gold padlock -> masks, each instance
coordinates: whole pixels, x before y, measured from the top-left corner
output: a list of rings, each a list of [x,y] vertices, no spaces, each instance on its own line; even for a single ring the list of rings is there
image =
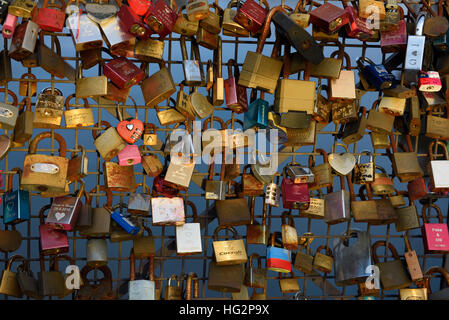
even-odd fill
[[[89,106],[87,99],[83,99],[84,104],[84,108],[75,109],[71,110],[69,108],[69,103],[71,99],[76,98],[75,94],[71,94],[73,95],[68,96],[65,102],[66,111],[64,113],[66,123],[66,127],[69,128],[83,127],[90,126],[94,125],[94,118],[92,110]]]

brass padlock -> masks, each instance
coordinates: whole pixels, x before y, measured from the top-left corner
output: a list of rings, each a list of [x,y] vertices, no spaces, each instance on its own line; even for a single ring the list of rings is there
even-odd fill
[[[36,103],[33,121],[33,126],[37,128],[59,128],[61,124],[63,112],[64,104],[64,97],[59,89],[55,88],[46,88],[38,95]]]
[[[182,281],[174,274],[168,279],[168,284],[165,289],[165,300],[181,300],[182,298],[182,288],[180,282]],[[172,280],[176,281],[176,285],[172,285],[171,282]]]
[[[223,21],[222,25],[223,29],[223,35],[234,37],[250,37],[249,31],[248,31],[242,26],[238,23],[234,21],[234,18],[237,14],[237,10],[231,9],[237,7],[241,4],[238,0],[231,0],[228,5],[225,9],[223,13]]]
[[[102,96],[108,95],[108,83],[107,78],[103,75],[91,77],[84,78],[82,75],[82,69],[84,68],[79,68],[79,72],[78,76],[76,80],[76,87],[75,94],[77,98],[85,99],[88,98],[94,98]]]
[[[317,270],[321,271],[325,273],[329,273],[332,272],[333,262],[333,257],[331,249],[326,246],[322,245],[317,248],[314,258],[313,263],[313,268]],[[321,252],[322,250],[326,250],[326,254],[322,254]]]
[[[407,152],[397,152],[396,143],[393,134],[390,134],[390,142],[393,152],[393,157],[392,161],[393,167],[395,174],[401,182],[409,182],[419,178],[423,177],[424,173],[418,161],[417,153],[413,151],[411,140],[409,135],[406,135],[408,150],[403,150]]]
[[[71,99],[76,98],[75,93],[67,97],[65,101],[65,105],[66,111],[64,111],[64,115],[66,123],[66,128],[72,128],[90,126],[94,125],[94,118],[92,109],[89,106],[87,99],[83,99],[84,104],[84,108],[69,110],[69,103]]]
[[[324,187],[332,187],[334,178],[332,173],[332,169],[328,161],[328,157],[326,151],[322,149],[316,149],[316,151],[323,156],[323,164],[319,165],[315,165],[314,156],[310,155],[309,157],[309,161],[308,165],[314,175],[314,181],[309,184],[309,190],[318,190]]]
[[[291,271],[290,274],[290,278],[288,278],[284,277],[282,272],[279,273],[279,279],[280,289],[282,293],[296,293],[300,291],[298,281],[295,277],[293,271]]]
[[[165,42],[155,39],[148,38],[148,39],[138,39],[134,48],[134,55],[137,59],[148,62],[159,62],[163,60],[164,46]]]
[[[26,98],[20,103],[19,110],[19,114],[16,122],[16,126],[14,128],[13,141],[20,144],[23,144],[30,139],[33,133],[33,113],[31,110],[31,98]]]
[[[117,132],[117,130],[113,127],[106,121],[101,121],[100,125],[106,126],[106,131],[102,135],[97,138],[97,133],[98,129],[96,130],[92,130],[92,136],[94,140],[94,144],[101,156],[105,161],[108,161],[115,157],[126,145],[124,141]],[[94,127],[99,127],[98,122]]]
[[[76,151],[72,152],[72,155],[70,160],[69,161],[67,173],[67,180],[71,182],[78,181],[84,177],[88,175],[88,157],[86,156],[86,152],[84,147],[80,145],[78,147],[81,151],[81,156],[77,156],[77,152]]]
[[[284,211],[282,215],[282,224],[281,226],[282,240],[284,247],[285,248],[289,250],[294,250],[298,249],[298,236],[297,231],[294,224],[294,219],[290,213],[290,216],[288,211]],[[286,218],[288,214],[288,225],[286,219]]]
[[[247,225],[246,240],[248,244],[262,244],[266,245],[268,243],[269,229],[266,223],[267,205],[264,201],[263,206],[262,223],[257,225],[254,219],[255,203],[255,197],[253,197],[250,215],[251,215],[251,221],[249,225]]]
[[[373,104],[371,110],[369,111],[368,118],[366,124],[366,128],[374,132],[388,134],[392,132],[395,116],[391,114],[381,111],[375,109],[379,104],[381,100],[376,100]]]
[[[0,294],[5,294],[3,295],[15,297],[20,299],[24,295],[20,289],[17,279],[17,275],[15,272],[11,271],[11,267],[13,262],[18,259],[25,261],[24,257],[20,255],[14,255],[9,259],[7,267],[3,272],[0,284]]]
[[[143,80],[140,86],[145,102],[146,107],[152,107],[157,105],[161,102],[169,98],[172,94],[176,92],[176,87],[171,74],[169,70],[165,66],[165,65],[162,61],[158,63],[160,70]]]
[[[118,191],[130,192],[134,192],[136,188],[134,171],[133,166],[121,166],[117,163],[113,162],[105,161],[103,165],[103,171],[105,183],[108,189]]]
[[[6,90],[5,88],[1,88],[0,91],[5,93],[5,95],[10,95],[13,99],[12,104],[3,102],[0,102],[0,129],[10,130],[14,129],[17,121],[19,111],[18,107],[18,101],[17,97],[12,90]],[[7,97],[4,101],[8,101]]]

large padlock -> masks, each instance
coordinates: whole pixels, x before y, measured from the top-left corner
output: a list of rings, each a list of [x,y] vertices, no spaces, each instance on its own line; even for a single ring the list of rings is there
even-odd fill
[[[134,170],[133,166],[122,166],[117,163],[113,162],[105,161],[103,164],[103,172],[105,184],[107,188],[112,190],[119,191],[133,192],[136,188]]]
[[[3,272],[0,284],[0,294],[5,294],[3,295],[19,298],[19,299],[23,297],[23,294],[19,286],[17,279],[17,273],[11,271],[11,267],[13,262],[18,259],[25,261],[24,257],[20,255],[14,255],[9,259],[7,267]]]
[[[322,245],[317,248],[313,261],[313,268],[317,270],[321,271],[325,273],[329,273],[332,272],[333,264],[333,257],[331,249],[326,246]],[[322,254],[321,252],[322,250],[326,250],[326,254]]]
[[[218,226],[214,231],[214,242],[213,240],[214,255],[218,266],[228,265],[232,265],[244,263],[247,261],[247,256],[245,246],[243,240],[237,238],[237,231],[232,227],[228,227]],[[227,229],[233,233],[233,240],[226,240],[218,241],[218,232],[223,229]]]
[[[186,223],[180,226],[176,226],[176,233],[177,255],[184,255],[199,254],[202,252],[201,231],[200,223],[198,222],[197,211],[196,207],[192,201],[186,201],[186,205],[190,206],[192,209],[193,219],[193,223]]]
[[[287,167],[284,167],[283,174],[283,178],[281,186],[282,191],[283,207],[286,209],[308,209],[310,202],[309,189],[307,183],[295,183],[291,177],[287,177]]]
[[[50,6],[48,0],[43,3],[42,7],[38,9],[36,18],[35,22],[38,24],[41,29],[46,31],[53,32],[62,32],[66,16],[66,11],[65,13],[66,5],[64,0],[59,0],[60,5],[52,3],[51,6],[55,8],[49,8]]]
[[[445,253],[449,252],[449,239],[448,226],[443,223],[443,217],[440,209],[436,204],[431,203],[422,206],[422,212],[423,224],[421,227],[421,231],[423,239],[424,249],[425,253]],[[439,223],[429,223],[426,210],[432,208],[436,210],[438,215]]]
[[[162,62],[159,63],[160,70],[143,80],[140,86],[145,102],[146,106],[151,107],[156,105],[170,97],[174,93],[176,92],[176,87],[171,74],[169,70],[164,66],[166,65]]]
[[[35,49],[36,42],[38,34],[39,26],[31,20],[26,21],[21,23],[16,29],[13,36],[9,50],[9,57],[17,61],[21,61],[34,53]]]
[[[71,110],[69,108],[69,103],[71,99],[76,98],[76,94],[72,94],[66,98],[65,102],[65,106],[66,110],[64,111],[64,115],[66,123],[66,128],[72,128],[90,126],[94,125],[94,118],[92,109],[89,106],[88,102],[86,98],[83,99],[84,104],[84,108],[79,108]]]
[[[25,156],[23,171],[21,179],[21,187],[28,190],[46,192],[61,192],[65,190],[66,184],[67,172],[69,159],[65,158],[66,152],[66,144],[64,138],[55,132],[53,137],[59,142],[60,148],[60,156],[52,156],[36,154],[37,144],[43,139],[52,137],[53,132],[43,132],[36,136],[31,142],[29,148],[29,154]]]
[[[42,207],[39,213],[40,219],[39,231],[40,239],[40,247],[42,251],[42,255],[52,255],[60,253],[66,253],[69,249],[68,236],[66,231],[54,229],[53,227],[44,223],[44,215],[45,211],[51,208],[51,205],[47,205]]]
[[[416,24],[415,35],[409,34],[407,42],[406,55],[404,65],[404,71],[416,72],[422,70],[422,64],[424,56],[424,50],[426,37],[422,35],[427,14],[427,11],[423,11],[418,14],[416,20]]]

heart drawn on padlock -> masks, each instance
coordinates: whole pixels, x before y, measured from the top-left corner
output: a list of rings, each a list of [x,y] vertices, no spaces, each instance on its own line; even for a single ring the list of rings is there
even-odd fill
[[[328,156],[328,161],[331,167],[340,175],[346,176],[348,174],[352,171],[356,163],[356,160],[354,156],[350,153],[346,153],[342,154],[333,153]]]
[[[128,143],[132,144],[134,143],[139,139],[142,134],[144,129],[144,125],[143,122],[137,119],[133,119],[129,121],[125,120],[119,122],[117,126],[117,131],[120,136]]]
[[[61,212],[57,212],[55,215],[55,216],[57,220],[58,221],[59,221],[65,217],[65,213]]]

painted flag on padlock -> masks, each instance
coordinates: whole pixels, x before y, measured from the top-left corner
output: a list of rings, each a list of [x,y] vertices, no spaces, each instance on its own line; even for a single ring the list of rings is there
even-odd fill
[[[430,92],[437,92],[441,90],[442,86],[441,80],[438,72],[436,71],[420,71],[419,76],[419,91]]]
[[[290,251],[284,248],[275,247],[271,246],[267,248],[267,269],[273,271],[287,273],[291,272],[291,266]]]

